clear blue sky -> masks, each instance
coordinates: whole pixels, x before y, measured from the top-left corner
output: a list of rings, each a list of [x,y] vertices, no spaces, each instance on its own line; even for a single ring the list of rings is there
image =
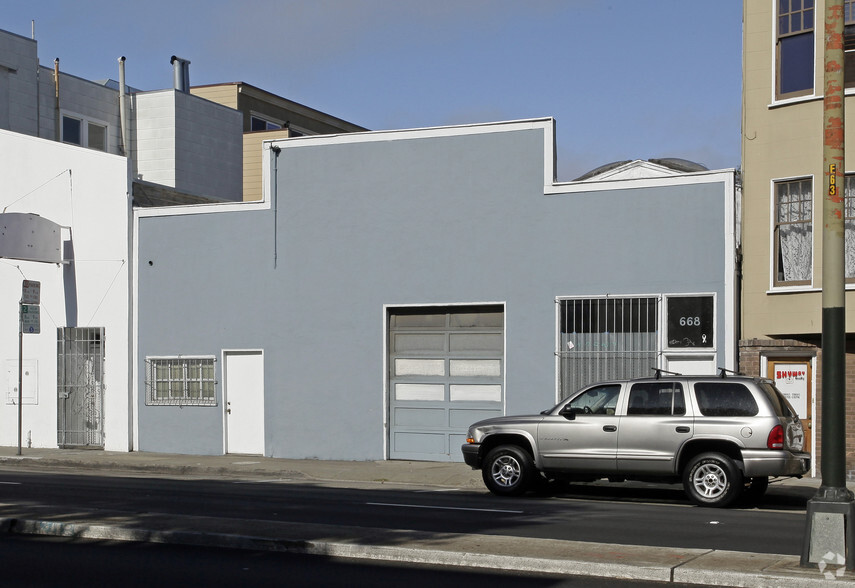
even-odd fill
[[[41,64],[50,66],[58,56],[62,71],[88,79],[118,78],[117,57],[126,56],[127,83],[144,91],[172,86],[171,55],[189,58],[191,85],[242,81],[371,129],[408,128],[541,117],[557,119],[558,179],[569,180],[597,166],[617,160],[681,157],[718,169],[740,165],[741,2],[737,0],[403,0],[138,0],[133,2],[94,0],[0,0],[0,28],[29,37],[33,19]]]

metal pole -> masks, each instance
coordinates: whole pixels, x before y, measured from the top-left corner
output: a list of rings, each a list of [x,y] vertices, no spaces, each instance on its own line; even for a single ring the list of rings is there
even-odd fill
[[[845,564],[848,569],[855,569],[855,551],[853,525],[855,518],[855,504],[845,482],[845,367],[846,345],[845,315],[844,186],[845,170],[844,147],[844,25],[843,0],[826,0],[825,7],[823,132],[823,163],[822,248],[822,318],[821,465],[822,485],[808,504],[805,542],[801,560],[802,565]]]
[[[18,438],[17,455],[22,455],[22,396],[23,378],[23,301],[19,302],[19,350],[18,373]]]

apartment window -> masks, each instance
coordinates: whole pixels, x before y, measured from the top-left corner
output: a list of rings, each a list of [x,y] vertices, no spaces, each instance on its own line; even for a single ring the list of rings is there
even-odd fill
[[[775,222],[774,231],[775,249],[774,254],[775,271],[774,284],[778,286],[807,285],[811,284],[812,262],[812,181],[808,179],[788,181],[775,183]]]
[[[73,115],[63,114],[61,127],[62,131],[61,141],[102,151],[107,151],[107,125],[102,123]]]
[[[146,357],[146,405],[175,405],[216,406],[215,358],[213,356],[197,357]]]
[[[777,36],[776,45],[777,75],[776,92],[778,99],[813,94],[814,75],[814,0],[777,0],[777,22],[776,26]]]
[[[281,124],[261,117],[253,114],[250,118],[250,131],[261,131],[281,129],[282,125]]]

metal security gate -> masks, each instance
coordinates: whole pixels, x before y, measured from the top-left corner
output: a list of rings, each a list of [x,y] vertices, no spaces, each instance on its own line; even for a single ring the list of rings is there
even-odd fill
[[[104,364],[104,328],[83,328],[61,327],[57,329],[58,339],[58,447],[84,447],[103,448],[103,386]]]
[[[437,461],[462,461],[460,447],[465,441],[468,426],[480,419],[502,415],[504,396],[504,308],[492,305],[391,310],[389,314],[389,401],[390,421],[389,458],[394,459]]]
[[[607,298],[558,299],[559,331],[557,356],[559,363],[559,397],[564,398],[583,387],[598,381],[648,376],[654,375],[650,368],[658,367],[659,344],[658,311],[659,297],[639,297]]]

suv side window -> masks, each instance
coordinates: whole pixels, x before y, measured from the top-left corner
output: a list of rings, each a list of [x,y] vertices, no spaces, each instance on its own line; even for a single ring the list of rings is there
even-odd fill
[[[754,416],[758,414],[759,408],[750,390],[744,384],[728,382],[701,382],[694,385],[696,397],[701,414],[705,416]]]
[[[621,386],[619,384],[609,385],[597,386],[582,393],[573,399],[562,411],[569,410],[578,414],[614,415]]]
[[[642,415],[669,416],[674,415],[685,415],[686,409],[682,386],[679,382],[654,382],[638,383],[633,385],[630,392],[627,414],[631,416]]]

